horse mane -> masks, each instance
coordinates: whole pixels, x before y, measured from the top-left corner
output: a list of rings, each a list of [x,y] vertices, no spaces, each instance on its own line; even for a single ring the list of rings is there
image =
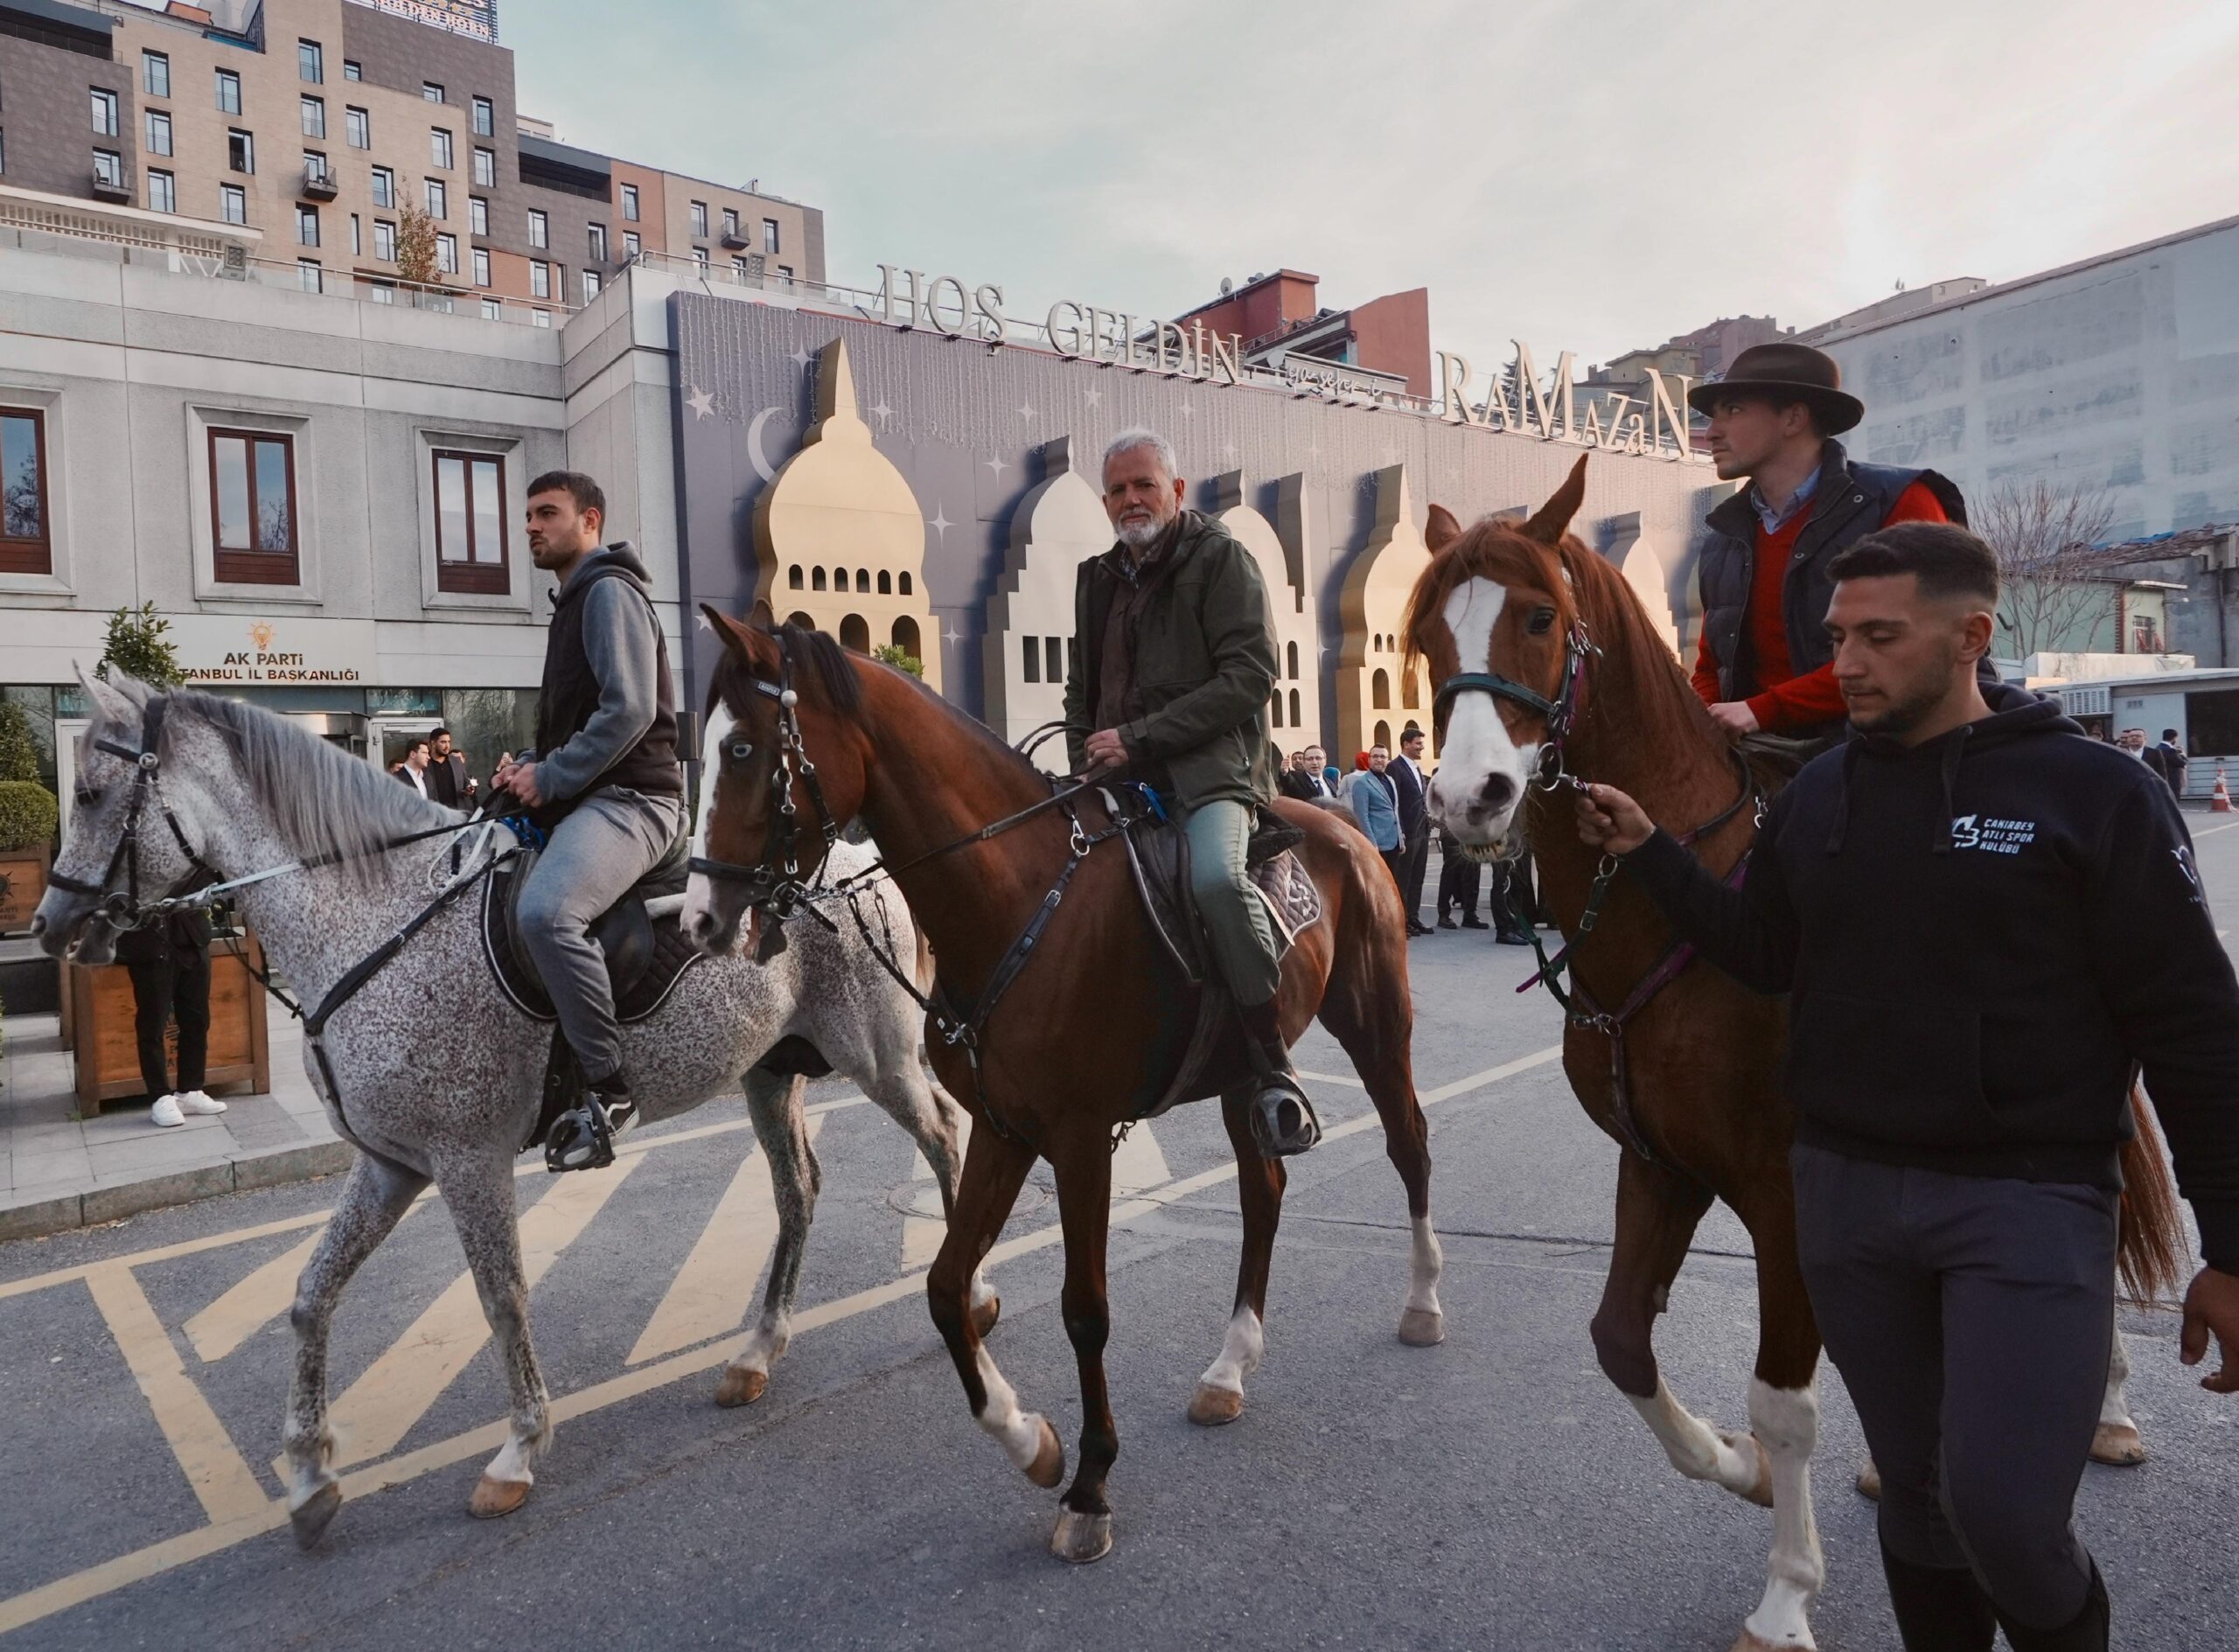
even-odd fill
[[[1581,618],[1603,658],[1589,676],[1583,714],[1590,722],[1621,681],[1633,690],[1625,699],[1629,736],[1650,749],[1684,750],[1690,744],[1723,750],[1707,712],[1669,645],[1658,633],[1629,582],[1615,566],[1567,533],[1553,548],[1528,536],[1510,519],[1486,518],[1437,553],[1415,588],[1405,617],[1402,638],[1408,662],[1428,656],[1451,594],[1474,578],[1484,578],[1501,584],[1534,583],[1551,591],[1560,631]],[[1606,693],[1595,694],[1596,679]]]
[[[334,857],[339,874],[358,889],[374,889],[390,875],[394,861],[379,851],[393,839],[461,819],[457,812],[424,798],[379,768],[263,709],[242,701],[189,689],[175,689],[168,696],[174,714],[185,714],[216,729],[232,747],[249,788],[265,806],[289,851],[303,859]]]

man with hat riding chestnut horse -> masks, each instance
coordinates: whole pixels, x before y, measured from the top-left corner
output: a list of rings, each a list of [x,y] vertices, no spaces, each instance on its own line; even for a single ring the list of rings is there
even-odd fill
[[[1708,419],[1711,452],[1720,479],[1748,478],[1749,485],[1711,511],[1698,568],[1704,624],[1691,680],[1717,721],[1733,737],[1758,732],[1813,740],[1838,733],[1846,714],[1823,622],[1831,591],[1828,565],[1845,548],[1886,525],[1913,520],[1966,522],[1957,487],[1936,472],[1853,463],[1835,437],[1859,423],[1864,404],[1841,388],[1839,367],[1829,355],[1803,345],[1778,341],[1743,350],[1723,377],[1690,391],[1691,406]]]
[[[1246,853],[1255,813],[1278,795],[1266,712],[1278,659],[1265,589],[1254,560],[1217,520],[1181,507],[1183,488],[1170,445],[1153,431],[1126,430],[1106,450],[1103,502],[1119,537],[1112,550],[1080,564],[1076,598],[1078,648],[1071,655],[1064,696],[1071,767],[1088,779],[1120,777],[1149,785],[1189,839],[1191,884],[1215,966],[1236,1002],[1257,1080],[1251,1123],[1259,1149],[1269,1157],[1307,1152],[1320,1138],[1318,1121],[1289,1059],[1274,1002],[1280,979],[1280,951],[1266,909],[1247,876]]]

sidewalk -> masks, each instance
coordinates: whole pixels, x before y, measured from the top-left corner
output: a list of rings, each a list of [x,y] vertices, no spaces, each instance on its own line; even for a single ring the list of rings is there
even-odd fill
[[[95,1118],[79,1117],[71,1053],[60,1040],[58,1016],[51,1013],[8,1015],[6,1054],[0,1064],[0,1239],[24,1237],[111,1221],[139,1212],[243,1189],[275,1185],[346,1169],[355,1151],[335,1136],[302,1068],[300,1024],[276,1015],[270,1028],[271,1095],[227,1095],[227,1112],[165,1130],[152,1124],[144,1102],[118,1102]]]

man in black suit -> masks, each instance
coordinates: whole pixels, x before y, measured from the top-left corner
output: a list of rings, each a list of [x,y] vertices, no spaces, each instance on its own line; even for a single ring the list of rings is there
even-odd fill
[[[1482,930],[1490,926],[1479,916],[1483,869],[1482,864],[1468,856],[1454,840],[1441,834],[1441,875],[1437,895],[1437,927],[1447,929],[1457,927],[1453,913],[1458,904],[1462,914],[1460,927]]]
[[[126,931],[116,938],[115,958],[125,965],[134,991],[136,1043],[144,1084],[152,1103],[152,1122],[165,1127],[181,1126],[188,1115],[210,1116],[226,1112],[226,1105],[204,1092],[209,1019],[211,926],[206,914],[199,909],[175,912],[141,928]],[[175,1017],[178,1029],[178,1083],[174,1088],[167,1070],[166,1026]]]
[[[471,811],[478,801],[478,782],[468,775],[464,756],[453,751],[450,732],[440,726],[430,734],[430,760],[425,775],[428,794],[436,802],[461,811]]]
[[[1400,828],[1405,846],[1401,890],[1410,936],[1429,936],[1434,931],[1420,920],[1423,887],[1427,868],[1428,838],[1426,794],[1427,782],[1419,765],[1426,741],[1423,730],[1412,721],[1401,731],[1400,754],[1390,762],[1387,771],[1396,790]]]
[[[1337,801],[1336,794],[1323,775],[1324,754],[1320,747],[1308,746],[1298,751],[1279,776],[1279,789],[1283,796],[1310,802],[1334,804]]]
[[[2162,778],[2174,795],[2181,798],[2184,793],[2187,759],[2179,738],[2179,730],[2173,728],[2165,728],[2159,743],[2143,753],[2143,762]]]

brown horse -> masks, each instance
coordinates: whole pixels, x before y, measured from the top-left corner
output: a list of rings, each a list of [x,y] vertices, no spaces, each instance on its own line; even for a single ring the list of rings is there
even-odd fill
[[[1064,1246],[1064,1321],[1077,1356],[1085,1409],[1078,1474],[1063,1497],[1051,1548],[1071,1562],[1100,1558],[1113,1541],[1105,1482],[1119,1446],[1102,1363],[1108,1328],[1106,1259],[1114,1133],[1168,1087],[1192,1002],[1141,912],[1124,845],[1106,837],[1112,818],[1094,788],[1054,794],[1046,776],[913,678],[796,627],[752,628],[707,610],[726,648],[715,673],[704,741],[704,843],[683,914],[688,932],[712,951],[729,949],[750,906],[765,924],[775,884],[811,876],[833,826],[859,818],[876,843],[939,963],[927,1043],[937,1074],[976,1119],[946,1237],[926,1279],[931,1314],[951,1352],[973,1415],[1036,1485],[1053,1488],[1064,1475],[1064,1450],[1049,1422],[1020,1406],[966,1309],[972,1272],[999,1233],[1037,1155],[1054,1167]],[[1412,1344],[1440,1342],[1439,1246],[1429,1220],[1427,1134],[1411,1074],[1412,1012],[1400,900],[1388,871],[1352,823],[1303,804],[1280,804],[1282,816],[1306,833],[1299,853],[1322,897],[1322,921],[1302,931],[1285,959],[1278,1003],[1287,1041],[1317,1015],[1347,1051],[1378,1112],[1413,1221],[1413,1275],[1399,1334]],[[1286,1178],[1282,1162],[1260,1157],[1249,1128],[1247,1089],[1222,1094],[1223,1119],[1238,1160],[1244,1243],[1234,1306],[1222,1353],[1201,1380],[1189,1412],[1197,1422],[1227,1422],[1241,1413],[1243,1379],[1259,1363],[1270,1258]],[[841,902],[825,903],[843,924],[855,918]]]
[[[1405,635],[1410,653],[1427,659],[1441,728],[1441,762],[1428,801],[1450,840],[1488,860],[1530,839],[1545,900],[1571,947],[1571,998],[1564,1067],[1588,1117],[1620,1144],[1614,1255],[1591,1332],[1602,1370],[1638,1410],[1678,1469],[1775,1509],[1768,1585],[1735,1651],[1813,1647],[1808,1612],[1824,1579],[1808,1476],[1817,1431],[1817,1332],[1797,1262],[1788,1154],[1793,1116],[1781,1084],[1787,1036],[1785,1001],[1757,995],[1677,948],[1672,932],[1646,896],[1577,838],[1566,773],[1618,786],[1672,829],[1691,828],[1693,849],[1714,872],[1733,873],[1752,841],[1755,796],[1778,784],[1775,775],[1744,770],[1619,571],[1566,532],[1585,496],[1583,457],[1563,487],[1522,526],[1487,519],[1466,530],[1436,505],[1426,540],[1434,554],[1412,596]],[[1760,1323],[1746,1434],[1718,1431],[1678,1403],[1657,1372],[1651,1329],[1712,1198],[1730,1206],[1751,1233],[1757,1265]],[[2135,1283],[2174,1279],[2174,1200],[2157,1150],[2126,1156],[2137,1198],[2124,1223],[2124,1275]]]

